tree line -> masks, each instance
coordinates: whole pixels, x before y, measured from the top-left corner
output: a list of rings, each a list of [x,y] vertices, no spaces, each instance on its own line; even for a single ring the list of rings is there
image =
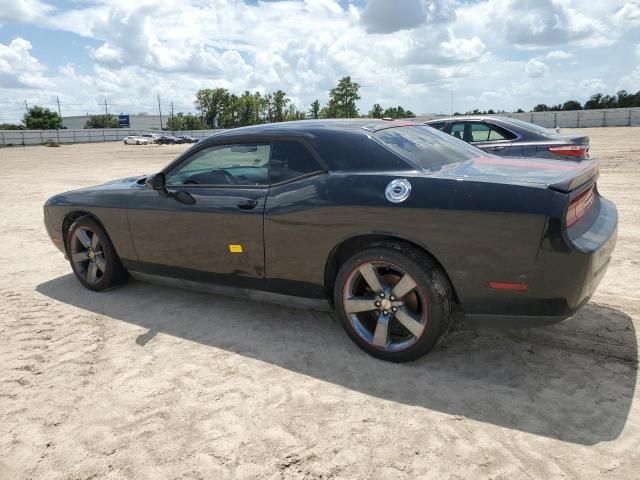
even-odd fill
[[[356,102],[361,99],[359,93],[360,85],[352,80],[349,75],[340,79],[335,87],[329,91],[329,101],[323,106],[318,99],[313,101],[307,111],[299,110],[284,91],[280,90],[264,94],[246,91],[238,96],[225,88],[201,89],[196,93],[194,104],[197,114],[179,112],[175,115],[168,116],[166,131],[193,130],[212,128],[230,128],[267,123],[306,119],[371,117],[372,118],[413,118],[416,114],[401,106],[384,108],[376,102],[366,115],[361,115]],[[633,94],[621,89],[614,95],[598,93],[591,96],[583,105],[578,100],[568,100],[563,103],[555,105],[538,104],[533,108],[532,112],[563,111],[640,107],[640,91]],[[0,130],[31,129],[53,129],[64,128],[59,114],[45,107],[33,106],[24,116],[21,124],[0,124]],[[91,115],[83,128],[118,128],[118,120],[115,115]],[[467,115],[507,113],[503,110],[484,110],[475,109],[465,113],[455,112],[454,116]],[[520,107],[515,113],[525,113]]]
[[[309,119],[338,118],[357,118],[362,116],[357,106],[357,101],[361,99],[359,93],[360,85],[352,80],[349,75],[340,79],[335,88],[330,90],[328,104],[322,105],[318,99],[314,100],[307,111],[299,110],[284,91],[279,90],[265,94],[247,91],[238,96],[224,88],[202,89],[197,92],[194,104],[196,110],[199,114],[199,119],[195,115],[179,113],[169,119],[168,128],[172,130],[189,130],[197,128],[230,128],[267,123]],[[415,117],[413,113],[400,106],[384,109],[376,103],[367,116],[378,118],[388,117],[397,118]]]

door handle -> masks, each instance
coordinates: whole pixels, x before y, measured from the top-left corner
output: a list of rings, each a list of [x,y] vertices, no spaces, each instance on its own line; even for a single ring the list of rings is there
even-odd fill
[[[246,210],[252,210],[258,205],[258,201],[253,199],[248,199],[241,202],[237,205],[239,209]]]
[[[506,147],[502,146],[492,146],[494,147],[490,147],[487,149],[496,151],[501,150],[502,150]]]

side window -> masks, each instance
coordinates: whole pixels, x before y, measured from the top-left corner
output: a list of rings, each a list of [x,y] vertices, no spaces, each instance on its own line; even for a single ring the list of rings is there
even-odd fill
[[[310,173],[321,171],[322,167],[318,163],[305,146],[297,142],[277,141],[272,144],[271,158],[270,163],[270,177],[272,183],[277,183]]]
[[[465,124],[462,122],[457,122],[459,123],[454,123],[452,124],[450,134],[455,137],[462,140],[464,136],[464,128]]]
[[[167,175],[167,185],[201,184],[206,185],[268,185],[269,169],[270,144],[253,144],[240,144],[217,146],[202,149],[192,155]]]
[[[488,141],[490,136],[491,128],[485,123],[470,123],[470,132],[471,138],[467,141],[475,142],[479,142]]]
[[[427,125],[433,128],[435,128],[439,130],[443,130],[446,125],[446,122],[434,122],[432,123],[428,123]]]

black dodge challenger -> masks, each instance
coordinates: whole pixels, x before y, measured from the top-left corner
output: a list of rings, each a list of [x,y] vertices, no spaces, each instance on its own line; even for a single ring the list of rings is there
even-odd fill
[[[213,135],[195,145],[154,176],[129,178],[54,196],[45,203],[45,224],[52,241],[69,259],[77,279],[88,289],[103,290],[125,281],[129,274],[141,279],[299,306],[336,309],[349,336],[368,353],[390,361],[410,361],[428,352],[449,329],[452,307],[457,304],[471,320],[500,320],[509,325],[560,320],[572,315],[589,299],[606,270],[617,237],[617,212],[614,205],[599,195],[596,185],[598,170],[596,161],[569,162],[543,159],[505,158],[491,155],[435,129],[410,122],[363,120],[326,120],[283,123],[240,128]]]

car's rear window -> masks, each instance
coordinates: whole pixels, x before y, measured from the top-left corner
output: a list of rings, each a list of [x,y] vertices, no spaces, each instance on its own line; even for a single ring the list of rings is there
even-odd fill
[[[483,151],[436,129],[421,125],[406,126],[383,129],[376,132],[374,136],[388,148],[398,155],[408,160],[415,165],[426,170],[436,170],[445,165],[466,161],[479,156],[486,155]]]

